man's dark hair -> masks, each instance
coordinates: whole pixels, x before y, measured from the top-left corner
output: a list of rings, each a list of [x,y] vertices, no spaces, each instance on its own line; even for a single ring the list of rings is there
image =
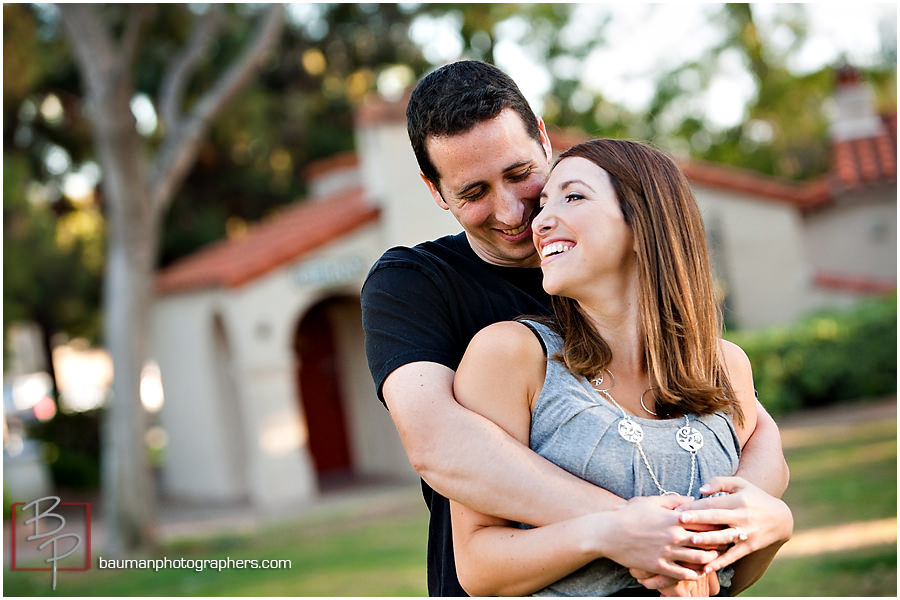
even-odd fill
[[[506,108],[513,109],[521,118],[528,134],[539,144],[541,143],[537,119],[515,82],[497,67],[480,61],[465,60],[443,66],[425,76],[417,85],[412,93],[406,110],[408,134],[421,172],[440,190],[439,175],[426,151],[426,140],[428,136],[450,136],[465,133],[481,122],[495,118]]]

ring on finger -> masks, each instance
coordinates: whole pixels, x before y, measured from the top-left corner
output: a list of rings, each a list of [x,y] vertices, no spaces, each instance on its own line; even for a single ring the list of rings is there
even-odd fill
[[[746,541],[748,538],[748,534],[744,531],[740,529],[736,529],[736,541]]]

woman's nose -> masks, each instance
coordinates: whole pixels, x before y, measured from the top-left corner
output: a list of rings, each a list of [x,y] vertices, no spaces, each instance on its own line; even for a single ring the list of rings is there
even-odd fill
[[[551,230],[553,225],[555,222],[555,218],[552,213],[552,210],[546,206],[541,208],[539,213],[534,219],[532,223],[532,229],[535,234],[541,235]]]

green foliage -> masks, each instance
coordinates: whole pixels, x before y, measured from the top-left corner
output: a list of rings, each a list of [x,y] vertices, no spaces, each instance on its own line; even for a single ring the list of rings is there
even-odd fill
[[[54,484],[69,489],[95,489],[99,485],[100,473],[100,430],[103,413],[100,409],[75,413],[60,412],[50,421],[33,423],[29,428],[29,437],[42,441],[43,458],[48,463]]]
[[[753,332],[731,332],[726,337],[742,347],[751,361],[755,384],[761,401],[772,414],[782,414],[803,407],[815,407],[844,401],[862,399],[896,392],[897,362],[897,303],[896,295],[865,301],[848,310],[834,310],[815,314],[789,327]]]
[[[27,184],[31,175],[27,159],[17,154],[4,154],[3,249],[4,325],[19,320],[30,320],[39,323],[48,335],[60,331],[67,331],[72,335],[95,339],[99,336],[99,306],[102,259],[102,221],[95,212],[34,202],[26,199]]]

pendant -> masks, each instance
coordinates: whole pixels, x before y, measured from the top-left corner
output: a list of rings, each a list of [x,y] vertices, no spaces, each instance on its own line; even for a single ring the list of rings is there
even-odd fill
[[[643,438],[643,432],[640,424],[626,418],[620,421],[618,425],[618,434],[626,441],[635,444],[639,444]]]
[[[678,430],[676,436],[676,441],[679,446],[687,452],[694,453],[698,450],[703,447],[704,440],[701,432],[687,424]]]

